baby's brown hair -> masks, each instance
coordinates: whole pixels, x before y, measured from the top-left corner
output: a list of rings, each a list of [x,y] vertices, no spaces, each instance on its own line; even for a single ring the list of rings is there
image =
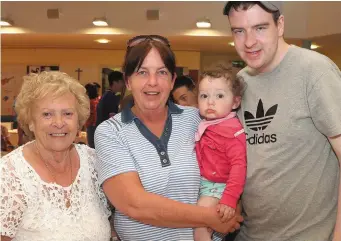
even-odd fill
[[[245,83],[242,77],[238,76],[232,72],[232,69],[230,69],[223,67],[219,67],[219,69],[210,71],[207,71],[201,74],[201,77],[199,81],[198,86],[199,86],[201,81],[206,77],[209,77],[214,79],[218,78],[222,78],[226,80],[226,82],[230,83],[231,90],[234,96],[242,96],[245,89]]]

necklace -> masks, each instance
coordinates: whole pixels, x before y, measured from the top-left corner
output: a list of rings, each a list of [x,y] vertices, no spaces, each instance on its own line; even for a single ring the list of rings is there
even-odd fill
[[[72,166],[71,158],[70,157],[70,153],[68,152],[69,163],[68,167],[69,165],[71,169],[70,171],[71,175],[70,176],[71,186],[70,190],[69,195],[65,195],[68,193],[64,193],[65,199],[66,199],[66,203],[65,204],[68,209],[71,205],[71,196],[73,187],[73,183]],[[36,143],[35,142],[35,147],[38,153],[40,158],[44,163],[46,168],[53,178],[55,183],[57,184],[56,174],[50,169],[47,162],[42,156],[38,148]],[[65,173],[68,169],[65,171],[59,173]],[[65,192],[64,189],[63,192]]]

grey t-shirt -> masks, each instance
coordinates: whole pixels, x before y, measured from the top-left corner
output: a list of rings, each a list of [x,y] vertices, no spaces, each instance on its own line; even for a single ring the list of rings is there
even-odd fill
[[[336,156],[327,138],[341,134],[341,74],[339,69],[330,59],[316,52],[291,45],[284,58],[272,72],[251,76],[246,68],[240,71],[239,75],[243,77],[247,84],[239,116],[244,125],[247,136],[247,180],[242,198],[245,222],[236,240],[243,241],[318,241],[331,240],[336,219],[339,176],[339,164]]]

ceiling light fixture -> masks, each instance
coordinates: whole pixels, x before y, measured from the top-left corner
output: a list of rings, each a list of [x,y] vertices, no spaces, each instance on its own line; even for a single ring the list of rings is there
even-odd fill
[[[13,25],[13,21],[12,21],[9,19],[1,18],[0,26],[12,26]]]
[[[211,23],[209,19],[208,18],[204,18],[204,19],[197,21],[196,24],[197,28],[211,28]]]
[[[108,22],[107,22],[106,18],[95,18],[92,23],[94,24],[92,25],[99,26],[108,26]]]
[[[228,44],[231,46],[235,46],[234,42],[229,42]]]
[[[110,40],[106,39],[97,39],[99,40],[94,40],[99,43],[105,44],[110,42]]]
[[[321,46],[319,46],[315,44],[311,44],[310,49],[316,49],[320,47]]]

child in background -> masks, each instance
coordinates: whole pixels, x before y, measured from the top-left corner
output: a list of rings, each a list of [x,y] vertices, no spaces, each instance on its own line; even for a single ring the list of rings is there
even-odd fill
[[[246,173],[246,138],[243,127],[236,115],[235,110],[239,107],[244,86],[242,79],[236,77],[228,70],[223,69],[219,71],[204,73],[199,83],[198,98],[198,104],[201,115],[203,119],[199,126],[195,137],[196,143],[196,150],[200,171],[202,177],[198,205],[203,206],[216,207],[219,214],[224,222],[234,216],[236,207],[245,183]],[[204,241],[211,240],[212,232],[206,228],[196,228],[194,232],[195,241]]]

